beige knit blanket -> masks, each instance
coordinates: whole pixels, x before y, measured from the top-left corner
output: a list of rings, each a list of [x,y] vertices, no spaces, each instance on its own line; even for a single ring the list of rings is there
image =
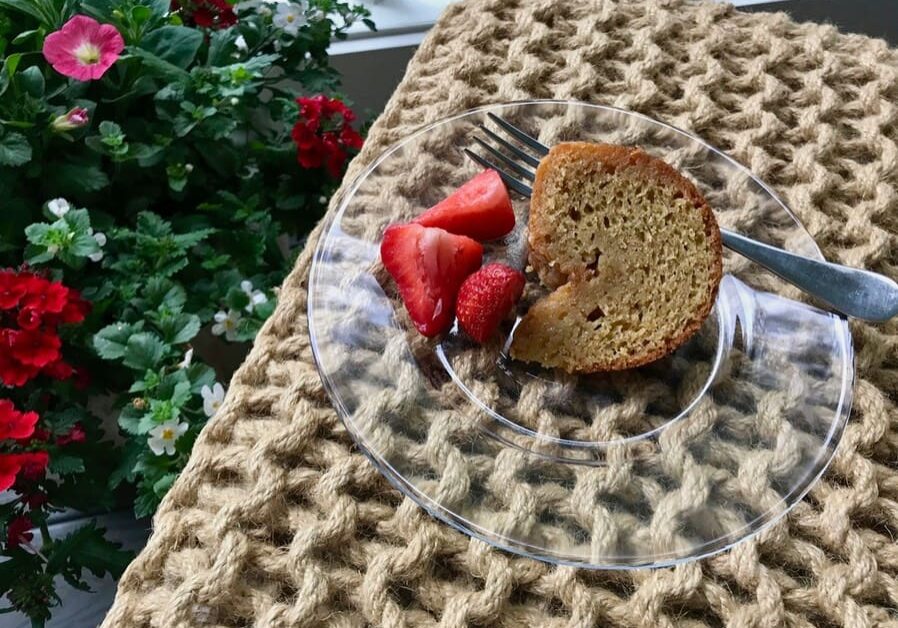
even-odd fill
[[[306,284],[318,229],[283,286],[277,310],[261,332],[248,359],[233,379],[225,404],[201,434],[189,464],[159,509],[150,541],[125,574],[104,626],[575,626],[898,626],[898,323],[852,326],[857,354],[857,378],[852,416],[831,469],[789,516],[760,535],[710,559],[667,569],[608,572],[555,567],[495,550],[432,519],[390,487],[352,443],[327,398],[312,360],[308,334]],[[608,104],[641,112],[686,129],[733,155],[782,195],[831,259],[898,277],[898,58],[882,41],[839,33],[832,27],[793,23],[783,14],[742,14],[723,4],[654,0],[473,0],[450,6],[422,45],[348,175],[349,180],[384,149],[422,124],[484,103],[532,98],[561,98]]]

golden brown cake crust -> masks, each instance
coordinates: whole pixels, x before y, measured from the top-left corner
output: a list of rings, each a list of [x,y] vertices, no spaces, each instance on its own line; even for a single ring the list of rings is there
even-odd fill
[[[705,233],[712,255],[712,265],[709,271],[707,297],[693,313],[689,321],[674,334],[666,338],[660,346],[648,351],[606,362],[583,363],[567,369],[572,372],[585,373],[622,370],[642,366],[665,356],[687,341],[701,326],[713,307],[722,275],[722,250],[719,227],[710,207],[695,186],[670,165],[638,148],[625,146],[584,142],[568,142],[554,146],[538,167],[533,187],[529,222],[530,264],[549,288],[563,288],[544,299],[571,297],[577,283],[587,277],[589,271],[581,265],[564,266],[558,264],[547,250],[554,226],[549,222],[540,220],[540,212],[547,196],[545,174],[560,161],[581,160],[593,162],[608,173],[625,169],[632,174],[636,174],[648,184],[674,187],[701,213]],[[530,323],[525,317],[522,326],[525,334]]]

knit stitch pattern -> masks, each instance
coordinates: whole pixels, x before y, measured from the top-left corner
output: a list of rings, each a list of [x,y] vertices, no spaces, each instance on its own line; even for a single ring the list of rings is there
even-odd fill
[[[857,375],[852,415],[831,468],[787,517],[752,539],[710,559],[665,569],[613,572],[557,567],[498,551],[435,520],[390,487],[353,444],[329,402],[313,362],[306,317],[308,276],[319,227],[281,289],[279,304],[231,384],[225,403],[201,434],[188,465],[158,509],[150,542],[125,573],[104,626],[628,626],[898,626],[898,321],[876,326],[853,322]],[[732,155],[780,193],[830,259],[898,277],[898,54],[881,41],[839,33],[830,26],[796,24],[781,14],[744,14],[720,3],[653,0],[471,0],[450,6],[423,43],[346,177],[350,181],[390,145],[421,125],[484,103],[535,98],[559,98],[608,104],[643,113],[692,132]]]

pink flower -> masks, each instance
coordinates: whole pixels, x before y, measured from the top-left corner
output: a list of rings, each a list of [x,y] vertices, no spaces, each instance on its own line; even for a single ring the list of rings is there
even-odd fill
[[[74,130],[86,126],[89,121],[89,113],[87,109],[79,107],[75,107],[66,113],[57,117],[51,122],[51,126],[54,131],[63,132]]]
[[[61,29],[48,35],[44,41],[43,52],[44,56],[57,72],[80,81],[87,81],[100,78],[119,57],[124,48],[124,40],[114,26],[107,24],[100,24],[92,18],[81,15],[76,15],[63,25]]]

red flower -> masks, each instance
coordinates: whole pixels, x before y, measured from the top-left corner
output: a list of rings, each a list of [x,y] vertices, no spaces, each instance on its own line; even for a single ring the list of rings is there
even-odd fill
[[[304,168],[318,168],[324,166],[329,174],[336,179],[340,176],[350,151],[361,149],[363,141],[361,135],[351,127],[351,123],[355,118],[354,114],[340,99],[331,99],[320,94],[309,97],[299,97],[296,101],[300,106],[300,118],[295,124],[291,135],[297,147],[297,161]]]
[[[0,310],[12,309],[18,305],[19,301],[25,292],[25,287],[16,274],[9,271],[0,271]]]
[[[87,370],[82,368],[83,369],[76,369],[74,373],[75,378],[74,385],[77,390],[85,390],[89,387],[91,380],[90,374]]]
[[[21,468],[20,473],[26,480],[35,481],[41,479],[49,463],[49,454],[45,451],[37,451],[18,454],[21,462]]]
[[[361,149],[364,140],[358,132],[350,126],[347,125],[342,128],[340,132],[340,142],[345,146],[352,149],[357,150]]]
[[[74,369],[67,363],[61,359],[49,364],[42,369],[43,373],[54,379],[61,381],[69,379],[74,374]]]
[[[36,376],[40,369],[30,365],[25,365],[15,360],[11,354],[11,342],[0,337],[0,380],[5,385],[11,387],[17,387],[23,385]]]
[[[21,447],[26,447],[36,442],[47,442],[51,436],[51,432],[44,428],[36,427],[32,435],[28,438],[20,439],[16,441]]]
[[[7,531],[7,549],[17,548],[21,543],[30,543],[33,538],[33,534],[29,531],[33,528],[33,524],[29,518],[25,516],[17,516],[9,523]]]
[[[317,123],[322,113],[322,107],[326,98],[320,94],[313,97],[299,97],[296,102],[300,105],[300,116],[310,122],[314,122],[317,129]]]
[[[173,0],[170,8],[174,11],[183,9],[186,17],[191,18],[196,25],[205,28],[220,29],[230,27],[237,23],[237,17],[231,4],[226,0]]]
[[[0,401],[0,440],[11,439],[24,439],[32,436],[35,430],[35,425],[40,417],[34,412],[27,412],[23,413],[16,410],[12,402],[8,400],[4,399]]]
[[[323,163],[324,157],[323,145],[321,139],[312,131],[306,126],[301,123],[297,123],[294,127],[292,134],[294,141],[297,145],[297,159],[301,166],[308,169],[320,167]]]
[[[12,337],[11,348],[12,356],[23,365],[42,368],[59,359],[60,355],[61,342],[58,336],[52,333],[37,331],[21,330]]]
[[[61,313],[66,305],[69,295],[69,289],[58,282],[50,282],[44,279],[32,275],[25,280],[26,293],[21,302],[21,306],[33,308],[42,313]]]
[[[5,491],[12,487],[20,470],[22,465],[18,454],[0,454],[0,491]]]
[[[324,134],[322,140],[325,156],[325,162],[326,168],[331,176],[335,178],[339,177],[347,157],[346,153],[341,147],[334,133],[329,132]]]
[[[25,498],[25,501],[29,507],[29,508],[33,510],[49,502],[46,494],[38,491],[33,493],[28,494]]]
[[[79,292],[73,289],[69,289],[69,295],[68,300],[62,310],[59,317],[61,323],[69,324],[82,322],[90,311],[92,307],[90,302],[82,298]]]
[[[21,328],[28,330],[35,330],[40,326],[42,321],[40,312],[35,307],[27,307],[20,309],[17,319],[17,322]]]
[[[58,437],[56,441],[57,445],[64,446],[70,443],[79,443],[84,442],[86,438],[86,434],[80,424],[75,424],[66,435]]]

